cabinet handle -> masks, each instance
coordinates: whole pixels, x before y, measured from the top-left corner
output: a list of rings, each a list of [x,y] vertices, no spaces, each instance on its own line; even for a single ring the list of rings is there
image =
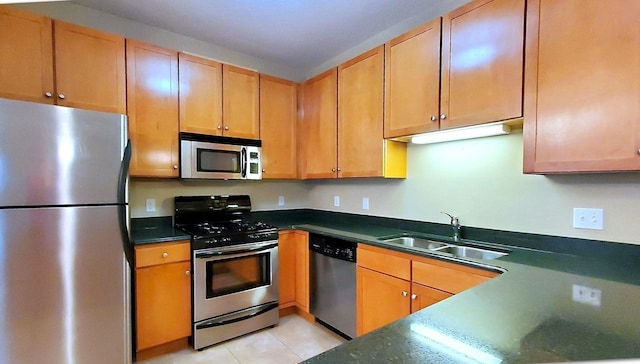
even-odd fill
[[[332,172],[336,172],[336,168],[332,168]]]
[[[176,164],[174,164],[173,167],[173,169],[178,169],[178,165]]]
[[[60,94],[59,93],[58,98],[62,100],[63,99],[65,99],[65,95],[64,94]]]
[[[408,292],[406,291],[402,291],[402,295],[403,297],[407,297],[408,296]]]
[[[221,130],[222,126],[221,128],[221,125],[217,125],[217,129],[220,130]]]
[[[415,300],[417,298],[417,294],[412,294],[411,297],[412,300]]]
[[[225,125],[224,130],[229,130],[229,128],[230,127],[226,126]]]
[[[52,97],[52,93],[50,92],[45,92],[44,95],[45,97],[50,98]]]
[[[338,167],[337,170],[339,173],[341,170],[341,168]]]
[[[446,119],[447,115],[446,117],[446,113],[445,115],[444,113],[440,115],[440,119],[442,119],[442,120]]]
[[[638,154],[640,154],[640,149],[638,149]]]
[[[432,115],[430,119],[432,120],[430,121],[436,121],[437,120],[437,116],[433,115]]]
[[[262,171],[264,174],[266,171],[266,169],[263,168]]]
[[[167,252],[163,252],[162,256],[163,258],[167,258],[168,257],[168,253]]]
[[[184,272],[186,273],[185,274],[188,276],[190,275],[190,271],[188,270]]]

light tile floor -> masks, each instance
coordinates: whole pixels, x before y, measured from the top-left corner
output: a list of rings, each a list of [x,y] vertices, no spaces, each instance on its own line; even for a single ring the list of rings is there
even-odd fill
[[[213,363],[246,364],[271,363],[283,364],[298,363],[341,344],[346,340],[320,325],[311,323],[296,315],[291,315],[281,318],[279,324],[275,327],[247,335],[207,348],[200,352],[188,349],[158,357],[137,364],[198,364]]]

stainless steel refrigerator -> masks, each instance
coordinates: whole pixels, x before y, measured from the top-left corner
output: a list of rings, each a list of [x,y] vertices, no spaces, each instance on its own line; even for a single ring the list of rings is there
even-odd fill
[[[131,248],[126,227],[127,215],[127,181],[130,152],[127,143],[127,116],[26,102],[0,99],[0,363],[62,363],[66,364],[101,363],[131,363],[130,304],[130,276]]]

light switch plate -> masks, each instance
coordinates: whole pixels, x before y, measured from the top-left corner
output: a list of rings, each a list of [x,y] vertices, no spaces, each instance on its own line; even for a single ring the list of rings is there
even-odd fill
[[[367,197],[363,197],[362,202],[362,209],[365,210],[369,210],[369,198]]]
[[[334,196],[334,207],[339,207],[340,205],[340,196]]]
[[[285,200],[284,196],[279,196],[278,199],[278,206],[284,206],[285,204]]]
[[[575,228],[584,229],[603,230],[603,209],[591,208],[573,208],[573,227]]]

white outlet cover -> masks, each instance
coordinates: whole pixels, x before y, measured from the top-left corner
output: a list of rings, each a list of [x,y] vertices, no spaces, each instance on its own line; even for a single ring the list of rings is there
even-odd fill
[[[154,212],[156,211],[156,207],[155,204],[156,200],[154,199],[146,199],[146,212]]]
[[[278,199],[278,206],[284,206],[285,204],[285,200],[284,196],[279,196]]]
[[[585,286],[574,284],[572,287],[572,297],[573,301],[584,304],[586,304],[597,307],[601,307],[602,294],[602,290]]]
[[[365,210],[369,210],[369,198],[367,197],[363,197],[362,202],[362,209]]]
[[[340,196],[334,196],[334,207],[339,207],[340,205]]]
[[[603,230],[603,209],[591,208],[573,208],[573,228],[583,229]]]

